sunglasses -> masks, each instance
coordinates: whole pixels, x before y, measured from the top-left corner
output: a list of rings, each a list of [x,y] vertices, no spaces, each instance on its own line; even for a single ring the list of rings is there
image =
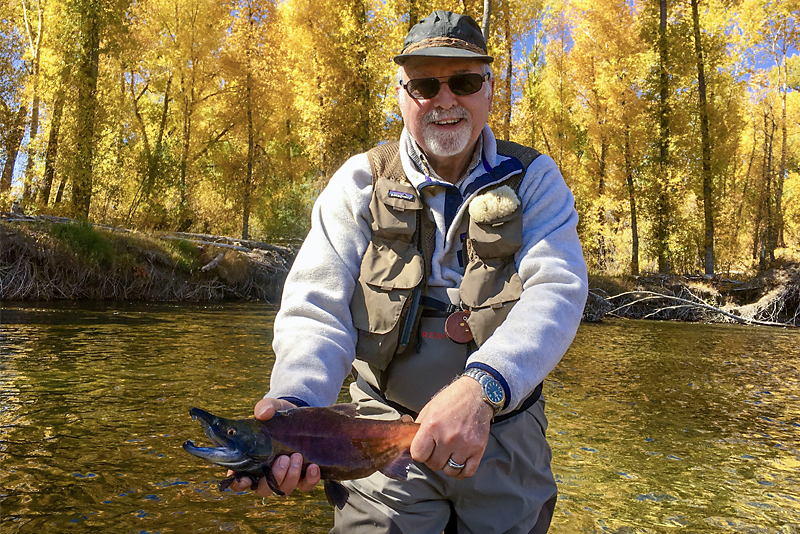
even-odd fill
[[[459,96],[465,96],[473,94],[480,90],[484,81],[489,79],[489,74],[467,73],[462,74],[457,74],[447,77],[438,77],[422,78],[410,80],[404,85],[401,80],[400,84],[412,98],[416,100],[433,98],[438,94],[442,84],[442,81],[448,85],[452,93]]]

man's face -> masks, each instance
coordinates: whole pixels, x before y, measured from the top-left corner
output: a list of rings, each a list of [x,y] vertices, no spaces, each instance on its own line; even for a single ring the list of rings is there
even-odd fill
[[[443,158],[462,155],[472,150],[476,141],[487,121],[492,102],[494,83],[493,79],[485,82],[479,91],[471,95],[461,96],[453,94],[446,83],[442,83],[438,94],[429,99],[414,100],[400,84],[396,86],[397,98],[406,128],[428,156]],[[401,70],[403,84],[412,79],[432,77],[448,77],[455,74],[468,73],[484,74],[484,65],[481,61],[464,59],[436,58],[419,57],[407,60]]]

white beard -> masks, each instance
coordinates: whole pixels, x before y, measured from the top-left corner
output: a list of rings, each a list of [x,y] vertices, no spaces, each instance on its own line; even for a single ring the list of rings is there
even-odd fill
[[[447,157],[457,155],[464,151],[469,143],[472,130],[472,118],[470,112],[464,108],[459,106],[446,110],[439,108],[433,110],[426,114],[422,121],[422,132],[425,145],[432,154],[441,157]],[[463,119],[452,132],[441,132],[431,123],[456,118]]]

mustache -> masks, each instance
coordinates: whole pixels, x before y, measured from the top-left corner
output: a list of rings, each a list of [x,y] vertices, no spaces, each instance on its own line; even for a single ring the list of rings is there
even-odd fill
[[[423,123],[427,124],[439,121],[457,119],[471,119],[471,114],[467,109],[460,106],[457,106],[449,109],[437,108],[427,113],[424,117]]]

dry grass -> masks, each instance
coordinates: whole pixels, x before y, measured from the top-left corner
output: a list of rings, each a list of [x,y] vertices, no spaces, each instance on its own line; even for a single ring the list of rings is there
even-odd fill
[[[258,251],[245,252],[221,249],[213,245],[197,246],[184,241],[165,241],[143,234],[114,232],[78,224],[56,224],[39,221],[25,222],[0,222],[0,300],[92,299],[97,300],[202,301],[230,299],[256,299],[277,302],[286,272],[285,261],[274,261],[268,252]],[[200,268],[208,256],[213,257],[221,251],[225,253],[225,258],[216,269],[204,273]]]

